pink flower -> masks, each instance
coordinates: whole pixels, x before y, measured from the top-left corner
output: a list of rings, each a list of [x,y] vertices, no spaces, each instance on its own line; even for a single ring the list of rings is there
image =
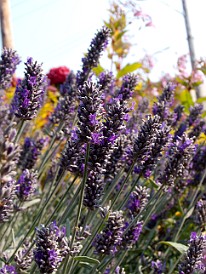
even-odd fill
[[[147,22],[145,26],[148,27],[155,27],[155,26],[152,21],[149,21],[148,24]]]
[[[191,82],[194,83],[199,82],[203,82],[203,79],[204,75],[201,71],[197,70],[193,70],[195,71],[192,71],[191,78]]]

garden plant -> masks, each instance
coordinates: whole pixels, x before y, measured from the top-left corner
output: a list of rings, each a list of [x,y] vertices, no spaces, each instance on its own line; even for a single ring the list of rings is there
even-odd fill
[[[64,274],[111,273],[121,274],[152,273],[178,274],[206,273],[206,238],[205,234],[206,216],[206,154],[205,137],[206,129],[205,112],[202,104],[206,98],[200,98],[195,103],[190,91],[200,84],[199,71],[204,72],[204,61],[199,62],[195,71],[187,75],[184,70],[185,56],[179,59],[177,76],[169,79],[165,77],[157,83],[151,83],[148,77],[148,60],[124,65],[122,61],[126,58],[130,45],[124,41],[126,24],[125,14],[119,7],[114,5],[110,21],[97,31],[82,61],[82,67],[75,73],[66,67],[54,68],[47,75],[43,73],[42,65],[30,57],[25,63],[24,78],[14,81],[13,75],[21,60],[15,50],[3,48],[0,62],[0,217],[0,273],[60,273]],[[111,63],[111,70],[105,70],[99,63],[101,55],[106,49]]]

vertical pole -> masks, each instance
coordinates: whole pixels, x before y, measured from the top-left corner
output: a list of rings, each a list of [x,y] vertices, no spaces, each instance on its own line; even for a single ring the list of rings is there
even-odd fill
[[[0,13],[1,29],[2,43],[3,47],[9,48],[13,48],[13,44],[11,26],[10,9],[9,0],[0,0]]]
[[[195,57],[195,53],[193,39],[191,32],[191,30],[190,25],[188,12],[187,7],[186,0],[182,0],[183,13],[185,22],[186,31],[187,35],[187,39],[188,43],[190,56],[191,64],[193,71],[195,68],[195,62],[196,58]],[[200,96],[200,90],[198,86],[196,89],[196,97],[199,98]]]

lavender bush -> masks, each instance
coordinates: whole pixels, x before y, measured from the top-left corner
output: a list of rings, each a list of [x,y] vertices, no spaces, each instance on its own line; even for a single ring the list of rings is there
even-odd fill
[[[175,98],[176,86],[172,83],[168,82],[155,102],[142,97],[137,106],[131,107],[138,79],[135,74],[127,74],[116,82],[112,72],[105,72],[95,75],[92,69],[98,65],[100,56],[110,40],[110,30],[104,26],[94,37],[87,53],[82,60],[82,67],[76,74],[71,71],[65,82],[60,88],[60,96],[56,107],[44,126],[39,129],[35,127],[34,120],[44,103],[47,81],[40,65],[31,58],[27,59],[24,79],[18,82],[14,96],[9,107],[1,111],[0,130],[0,230],[0,273],[60,273],[64,274],[91,273],[180,273],[206,273],[205,214],[206,196],[204,192],[206,171],[205,158],[206,145],[197,139],[205,131],[202,104],[194,104],[186,114],[183,107]],[[19,60],[15,51],[4,49],[0,63],[0,80],[2,90],[8,87]]]

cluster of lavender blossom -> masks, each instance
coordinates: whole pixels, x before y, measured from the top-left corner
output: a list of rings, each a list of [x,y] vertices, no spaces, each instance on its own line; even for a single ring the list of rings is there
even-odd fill
[[[171,262],[180,260],[175,252],[168,249],[164,258],[165,247],[159,248],[158,242],[169,240],[187,242],[177,227],[183,228],[192,208],[196,218],[190,218],[191,229],[196,229],[198,233],[192,233],[187,252],[182,258],[179,267],[179,274],[194,273],[206,273],[205,253],[206,247],[204,233],[206,222],[206,199],[204,194],[206,146],[198,141],[199,136],[206,131],[202,105],[195,103],[190,109],[188,114],[184,113],[183,105],[178,105],[175,99],[175,86],[172,82],[167,84],[155,102],[149,102],[146,97],[139,101],[136,109],[132,104],[132,99],[139,78],[132,74],[125,75],[119,84],[111,72],[104,71],[95,77],[92,69],[98,65],[101,54],[108,44],[110,33],[108,28],[104,27],[96,33],[82,62],[82,68],[76,74],[70,71],[64,84],[60,86],[59,100],[54,111],[43,128],[36,130],[33,121],[37,116],[46,96],[48,83],[41,66],[31,58],[26,59],[24,79],[18,81],[11,104],[5,107],[3,97],[12,80],[12,76],[20,60],[16,52],[8,49],[3,50],[0,63],[0,88],[2,92],[0,115],[0,219],[1,239],[0,243],[1,273],[92,273],[141,273],[171,273]],[[166,228],[160,223],[178,208],[181,212],[182,217]],[[158,232],[161,226],[165,229],[164,233]]]

